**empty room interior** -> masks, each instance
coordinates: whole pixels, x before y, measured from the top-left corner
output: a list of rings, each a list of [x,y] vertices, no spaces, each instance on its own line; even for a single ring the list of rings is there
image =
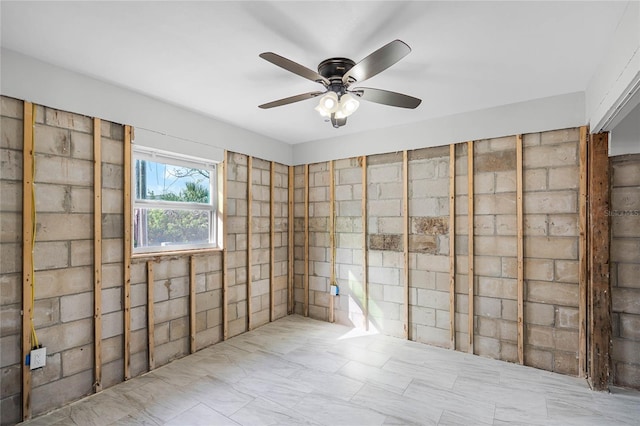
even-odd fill
[[[640,1],[334,1],[72,2],[0,1],[1,34],[0,303],[0,424],[5,425],[223,425],[360,425],[393,424],[491,425],[633,425],[640,419]]]

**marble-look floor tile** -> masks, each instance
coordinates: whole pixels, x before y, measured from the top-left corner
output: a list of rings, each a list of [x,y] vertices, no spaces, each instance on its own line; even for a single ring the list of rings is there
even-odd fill
[[[637,425],[640,418],[640,392],[613,387],[612,394],[591,391],[585,380],[426,345],[412,341],[369,333],[293,315],[209,347],[143,375],[23,424],[26,425],[175,425],[220,424],[263,425],[326,425],[349,424],[358,425],[485,425]]]

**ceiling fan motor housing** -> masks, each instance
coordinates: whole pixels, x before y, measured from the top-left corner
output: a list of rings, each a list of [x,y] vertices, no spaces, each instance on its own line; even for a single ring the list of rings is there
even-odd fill
[[[331,83],[327,88],[332,91],[337,93],[338,95],[342,95],[346,92],[346,88],[342,80],[343,76],[355,65],[355,62],[346,58],[330,58],[321,62],[318,66],[318,73],[329,80]]]

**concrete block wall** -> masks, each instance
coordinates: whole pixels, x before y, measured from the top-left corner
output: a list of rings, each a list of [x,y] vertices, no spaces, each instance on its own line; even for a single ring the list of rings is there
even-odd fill
[[[612,180],[610,212],[611,221],[610,272],[612,287],[612,309],[613,335],[612,358],[612,380],[614,384],[640,389],[640,154],[610,158]]]
[[[474,147],[474,261],[475,282],[474,313],[474,349],[476,354],[512,362],[518,362],[517,343],[517,233],[516,208],[516,136],[495,139],[476,141]]]
[[[336,276],[340,291],[339,296],[335,298],[335,322],[346,325],[364,328],[366,324],[364,313],[365,305],[363,279],[363,242],[362,195],[362,169],[361,158],[351,158],[334,161],[335,203],[336,220],[335,225],[336,253]]]
[[[329,320],[329,290],[331,274],[331,248],[329,222],[331,213],[330,209],[329,172],[329,162],[309,164],[309,298],[309,316],[312,318],[327,321]]]
[[[31,415],[35,416],[59,407],[94,392],[94,330],[93,307],[94,187],[93,119],[87,117],[36,105],[35,142],[36,221],[35,268],[36,283],[34,323],[40,343],[47,347],[46,367],[32,372]],[[190,350],[189,293],[191,255],[195,266],[196,351],[222,340],[222,251],[185,255],[136,256],[131,260],[129,373],[132,378],[149,370],[148,344],[147,261],[153,265],[154,273],[154,358],[156,367],[188,354]],[[0,424],[14,424],[21,420],[22,397],[21,350],[22,320],[22,203],[23,101],[1,96],[0,250],[2,255],[0,274]],[[124,190],[124,126],[102,120],[99,130],[101,138],[102,257],[101,332],[102,389],[124,381]],[[247,331],[247,155],[227,153],[227,260],[229,336]],[[276,318],[287,314],[288,278],[288,166],[275,164],[275,290]],[[254,235],[260,239],[254,246],[254,281],[269,288],[270,184],[270,162],[254,158]],[[263,324],[264,308],[254,318],[258,325]],[[269,320],[268,293],[264,305]]]
[[[274,319],[282,318],[288,314],[289,246],[289,167],[281,164],[276,163],[275,168],[273,197],[274,197],[274,279],[273,287],[274,297]]]
[[[269,322],[270,318],[270,211],[270,187],[271,183],[270,172],[270,162],[255,158],[252,162],[252,213],[251,218],[252,224],[250,248],[252,252],[251,279],[251,305],[252,313],[251,327],[254,328]]]
[[[524,255],[525,303],[524,310],[525,332],[524,350],[525,364],[550,371],[574,375],[578,375],[578,317],[579,295],[578,275],[579,211],[579,128],[523,135],[523,169]],[[503,267],[503,274],[508,277],[516,276],[515,268],[507,262]]]
[[[441,347],[450,347],[449,300],[449,147],[445,146],[415,150],[408,153],[409,241],[409,252],[410,284],[409,301],[410,305],[409,320],[411,328],[409,336],[413,340]],[[397,260],[402,262],[402,256]]]
[[[404,289],[403,272],[404,268],[403,225],[403,207],[402,152],[369,156],[367,160],[367,186],[368,258],[369,320],[376,329],[382,333],[398,337],[404,336]]]
[[[294,305],[293,309],[294,313],[301,315],[305,313],[305,309],[304,305],[305,299],[304,281],[305,265],[305,204],[305,166],[295,166],[294,169],[294,262]]]
[[[466,143],[455,145],[455,254],[455,340],[456,350],[468,352],[469,328],[468,322],[469,314],[469,292],[468,277],[469,253],[468,249],[469,237],[468,223],[469,204],[468,200],[469,188],[468,182],[469,178],[468,167],[468,147]]]
[[[247,248],[249,243],[247,239],[248,219],[248,159],[246,155],[228,152],[227,157],[227,213],[226,236],[227,258],[228,310],[227,316],[229,323],[229,337],[243,333],[248,330],[247,295]]]
[[[2,384],[0,388],[0,423],[5,424],[17,423],[20,419],[21,395],[21,347],[22,271],[22,181],[23,169],[22,165],[23,133],[23,102],[11,98],[1,97],[0,116],[0,245],[1,249],[0,268],[0,378]],[[66,254],[62,253],[58,262],[68,262],[68,249]],[[57,318],[55,306],[51,311],[52,317]]]

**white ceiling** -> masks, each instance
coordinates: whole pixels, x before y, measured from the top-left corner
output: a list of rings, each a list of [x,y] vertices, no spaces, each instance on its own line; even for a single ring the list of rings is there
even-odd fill
[[[603,1],[473,2],[328,1],[188,2],[57,2],[1,1],[1,46],[71,70],[86,74],[201,113],[272,138],[293,144],[404,124],[523,101],[585,90],[628,2]],[[424,100],[415,111],[363,102],[344,128],[334,129],[313,110],[317,101],[309,100],[269,110],[258,109],[259,104],[309,91],[322,90],[322,86],[288,72],[258,57],[261,52],[272,51],[315,70],[319,62],[330,57],[344,56],[358,61],[393,39],[402,39],[413,51],[401,61],[362,85],[405,93]]]

